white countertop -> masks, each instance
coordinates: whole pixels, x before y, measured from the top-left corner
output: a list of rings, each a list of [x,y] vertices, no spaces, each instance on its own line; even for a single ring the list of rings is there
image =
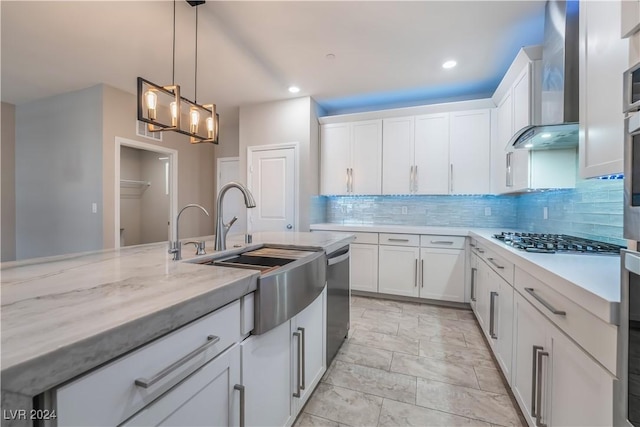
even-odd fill
[[[552,285],[562,294],[608,323],[615,323],[619,314],[620,292],[620,257],[608,255],[572,254],[557,253],[553,254],[531,253],[516,249],[492,237],[496,233],[509,230],[460,227],[399,226],[391,225],[327,224],[312,224],[311,230],[333,230],[351,232],[367,232],[469,236],[482,239],[496,251],[518,267],[542,281]]]
[[[167,252],[167,242],[155,244],[5,263],[0,264],[1,282],[1,341],[2,389],[26,395],[35,395],[188,323],[193,320],[256,290],[258,274],[255,270],[238,269],[190,263],[195,257],[191,246],[183,247],[183,262],[175,262]],[[350,242],[353,236],[343,233],[269,233],[254,233],[252,248],[266,243],[324,250],[328,253]],[[243,242],[243,235],[229,236],[227,246],[231,250],[234,244]],[[214,239],[205,238],[211,257]]]

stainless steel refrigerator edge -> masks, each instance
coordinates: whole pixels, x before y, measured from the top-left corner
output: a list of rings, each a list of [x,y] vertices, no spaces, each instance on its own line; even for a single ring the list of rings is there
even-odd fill
[[[327,268],[326,272],[327,288],[327,302],[326,343],[326,365],[329,366],[347,336],[350,325],[349,259],[350,254],[348,245],[347,245],[327,255]]]

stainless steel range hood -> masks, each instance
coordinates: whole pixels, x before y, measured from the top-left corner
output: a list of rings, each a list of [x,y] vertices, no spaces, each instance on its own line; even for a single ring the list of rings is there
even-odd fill
[[[539,125],[527,126],[516,133],[507,145],[515,149],[543,150],[572,148],[578,146],[578,117],[579,83],[578,52],[579,48],[578,33],[579,18],[578,13],[578,1],[564,1],[548,0],[545,9],[545,21],[542,65],[541,121]]]

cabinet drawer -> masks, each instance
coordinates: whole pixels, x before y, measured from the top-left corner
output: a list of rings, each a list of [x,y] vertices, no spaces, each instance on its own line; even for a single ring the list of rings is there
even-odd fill
[[[199,368],[239,340],[241,335],[240,302],[236,301],[220,309],[140,348],[55,390],[56,407],[59,425],[117,425],[150,403]],[[220,339],[207,340],[212,335]],[[145,388],[143,382],[149,383]],[[175,369],[169,369],[175,365]]]
[[[515,286],[518,292],[561,330],[574,340],[612,373],[616,373],[617,328],[604,322],[566,297],[553,290],[551,286],[540,281],[517,267],[515,273]]]
[[[473,253],[475,253],[493,270],[497,273],[512,286],[514,282],[514,264],[506,260],[495,252],[488,249],[479,242],[475,242],[476,246],[471,248]]]
[[[355,236],[354,239],[353,243],[364,244],[378,244],[378,233],[370,233],[356,232],[351,233]]]
[[[458,249],[463,249],[465,242],[465,237],[463,236],[430,235],[420,235],[420,246],[423,247],[441,248]]]
[[[418,235],[402,234],[393,234],[381,233],[379,239],[379,243],[382,245],[408,246],[413,246],[418,247],[419,245],[420,238]]]

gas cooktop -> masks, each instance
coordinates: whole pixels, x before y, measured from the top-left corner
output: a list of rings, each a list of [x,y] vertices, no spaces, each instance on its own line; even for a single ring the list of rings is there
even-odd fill
[[[504,242],[506,244],[527,252],[544,253],[568,253],[591,254],[601,254],[618,255],[623,246],[572,236],[561,234],[545,234],[531,233],[509,232],[502,232],[499,234],[495,234],[493,237]]]

